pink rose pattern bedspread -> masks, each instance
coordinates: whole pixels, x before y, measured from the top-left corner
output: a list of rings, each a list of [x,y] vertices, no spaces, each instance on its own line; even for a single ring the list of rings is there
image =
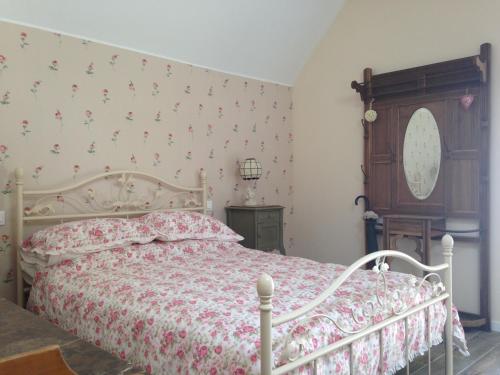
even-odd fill
[[[314,298],[330,284],[346,267],[332,264],[321,264],[307,259],[277,255],[246,249],[236,243],[198,240],[186,240],[178,242],[152,242],[148,244],[127,246],[85,255],[37,273],[29,301],[29,308],[52,322],[102,348],[155,374],[259,374],[259,314],[256,281],[263,272],[270,274],[275,281],[275,296],[273,300],[273,317],[301,306]],[[374,295],[376,276],[374,271],[359,271],[330,298],[313,312],[336,318],[344,327],[356,328],[350,315]],[[331,324],[320,319],[314,319],[297,327],[292,336],[303,341],[307,351],[332,343],[346,335]],[[383,366],[385,373],[391,373],[404,365],[404,324],[395,324],[384,329],[383,338],[384,353]],[[376,374],[379,367],[379,335],[373,334],[353,344],[353,360],[356,374]],[[411,357],[426,350],[426,318],[424,312],[409,318]],[[349,353],[342,349],[319,363],[320,373],[349,374]],[[431,308],[432,344],[440,343],[446,314],[444,307],[440,304]],[[273,349],[276,362],[285,362],[284,338],[295,321],[273,330]],[[408,274],[388,273],[388,288],[409,284]],[[466,352],[463,330],[454,311],[454,336]],[[430,298],[430,286],[421,289],[417,299]],[[310,367],[298,369],[297,373],[313,373]]]

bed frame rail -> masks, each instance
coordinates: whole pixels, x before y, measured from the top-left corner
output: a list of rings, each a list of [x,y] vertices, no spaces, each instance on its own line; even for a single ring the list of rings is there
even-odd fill
[[[428,266],[419,262],[408,255],[399,251],[387,250],[378,251],[362,257],[345,270],[328,288],[312,301],[302,307],[291,312],[274,318],[272,316],[272,300],[274,292],[274,285],[272,277],[263,273],[257,283],[257,291],[260,299],[261,375],[276,375],[283,374],[306,365],[313,366],[314,373],[317,374],[317,360],[340,349],[348,348],[350,355],[350,375],[354,374],[353,354],[352,347],[353,343],[371,334],[379,332],[380,358],[383,359],[383,328],[400,321],[404,321],[406,346],[406,370],[409,375],[409,363],[408,318],[419,311],[425,311],[428,323],[430,319],[430,306],[445,301],[447,314],[445,330],[446,375],[453,375],[452,316],[452,270],[453,238],[448,234],[442,237],[443,254],[445,263],[434,266]],[[380,309],[391,316],[379,322],[364,326],[357,330],[348,330],[326,315],[316,315],[305,317],[305,315],[323,302],[330,296],[356,271],[362,268],[371,261],[377,261],[373,270],[378,273],[376,299]],[[272,350],[272,328],[286,323],[290,321],[302,322],[315,318],[329,319],[339,329],[349,335],[334,343],[307,354],[302,353],[302,346],[291,340],[292,334],[299,323],[289,330],[286,338],[285,349],[289,354],[287,364],[275,367]],[[388,270],[388,265],[384,262],[387,257],[400,259],[425,272],[424,278],[418,282],[415,277],[415,284],[417,292],[424,282],[433,280],[432,285],[433,290],[432,298],[410,307],[398,305],[397,300],[390,300],[385,279],[385,274]],[[428,363],[429,373],[431,373],[430,356],[432,343],[431,338],[430,324],[427,324]],[[370,308],[362,311],[367,323],[380,310],[374,311],[373,303]],[[442,281],[438,271],[444,271],[444,280]],[[380,373],[383,373],[383,361],[380,360]],[[384,286],[383,294],[379,294],[379,286]]]

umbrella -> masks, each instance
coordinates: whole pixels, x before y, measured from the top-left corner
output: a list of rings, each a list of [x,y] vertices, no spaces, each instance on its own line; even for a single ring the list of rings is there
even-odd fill
[[[368,254],[379,250],[378,247],[377,234],[376,227],[378,216],[375,212],[370,210],[370,205],[368,197],[364,195],[360,195],[355,198],[354,204],[357,206],[360,199],[363,199],[365,202],[365,211],[363,215],[363,219],[365,220],[365,239],[366,253]],[[373,265],[372,262],[366,266],[370,269]]]

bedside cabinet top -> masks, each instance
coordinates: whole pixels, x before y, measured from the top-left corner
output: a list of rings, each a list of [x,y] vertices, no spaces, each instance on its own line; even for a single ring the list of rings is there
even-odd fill
[[[285,207],[278,205],[257,205],[255,206],[228,206],[224,208],[227,210],[260,210],[279,209],[284,209]]]

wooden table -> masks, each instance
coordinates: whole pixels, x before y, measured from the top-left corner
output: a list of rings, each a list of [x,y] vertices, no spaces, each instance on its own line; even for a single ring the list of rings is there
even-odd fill
[[[80,339],[55,326],[49,322],[21,308],[4,298],[0,298],[0,357],[4,357],[41,348],[50,345],[59,345],[67,364],[79,375],[134,375],[145,374],[145,372],[136,368],[99,348]]]

